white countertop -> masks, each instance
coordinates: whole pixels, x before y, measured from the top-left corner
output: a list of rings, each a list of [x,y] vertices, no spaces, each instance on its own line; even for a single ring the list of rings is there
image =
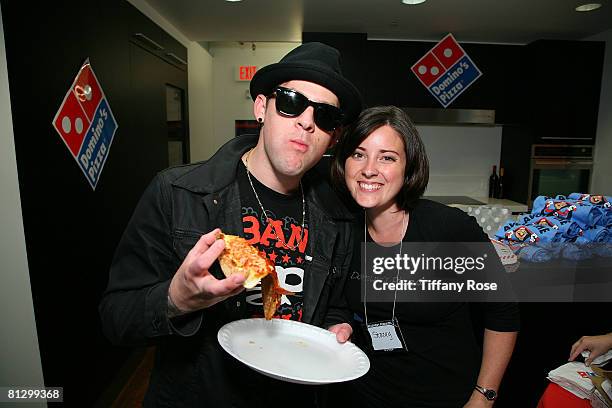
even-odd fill
[[[469,197],[473,199],[484,203],[483,205],[494,207],[506,208],[513,213],[523,213],[528,211],[528,206],[525,204],[506,199],[500,199],[485,197]],[[452,204],[448,205],[454,207],[467,211],[467,207],[478,207],[478,205]]]

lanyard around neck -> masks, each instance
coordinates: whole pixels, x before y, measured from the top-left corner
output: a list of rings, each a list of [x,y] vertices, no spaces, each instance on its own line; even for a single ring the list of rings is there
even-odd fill
[[[364,265],[363,269],[364,273],[364,280],[363,278],[364,286],[364,311],[366,327],[368,326],[367,305],[367,238],[367,214],[364,208]],[[395,312],[397,293],[397,288],[399,280],[399,268],[396,268],[397,272],[396,277],[396,284],[394,294],[394,298],[392,312],[392,321],[395,321]],[[406,213],[404,212],[402,232],[402,235],[400,241],[399,255],[401,259],[402,251],[402,246],[407,222],[406,217]]]

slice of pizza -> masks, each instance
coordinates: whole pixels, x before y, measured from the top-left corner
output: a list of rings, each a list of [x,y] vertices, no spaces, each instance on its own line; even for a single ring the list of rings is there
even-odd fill
[[[223,239],[225,243],[225,248],[219,258],[221,268],[226,277],[228,277],[235,273],[241,273],[247,278],[243,284],[244,288],[254,288],[261,280],[262,286],[262,296],[264,312],[264,316],[268,320],[272,319],[281,301],[282,295],[290,295],[295,294],[280,287],[278,278],[273,262],[261,254],[255,247],[248,243],[246,239],[238,236],[220,233],[217,239]]]
[[[218,238],[224,240],[225,244],[225,248],[219,258],[221,268],[226,277],[228,277],[236,273],[241,273],[247,278],[243,284],[244,288],[253,288],[267,275],[275,271],[272,261],[263,256],[256,248],[248,243],[246,239],[238,236],[219,233]]]
[[[265,319],[268,320],[272,319],[281,301],[282,295],[291,295],[295,294],[280,287],[276,271],[273,271],[262,279],[261,283],[262,289],[263,306]]]

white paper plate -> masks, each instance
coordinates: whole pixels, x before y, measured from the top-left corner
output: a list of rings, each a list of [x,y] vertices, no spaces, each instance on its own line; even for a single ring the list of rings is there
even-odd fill
[[[262,318],[239,320],[226,324],[219,330],[217,338],[221,346],[232,356],[256,371],[273,378],[285,381],[303,384],[326,384],[353,380],[367,373],[370,367],[369,359],[362,350],[350,342],[342,344],[338,343],[334,333],[318,327],[295,321],[280,319],[266,320]]]

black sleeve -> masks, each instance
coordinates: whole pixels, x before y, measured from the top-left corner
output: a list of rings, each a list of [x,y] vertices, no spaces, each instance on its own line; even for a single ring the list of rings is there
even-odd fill
[[[450,208],[444,224],[448,230],[447,234],[453,238],[453,241],[462,242],[490,242],[489,238],[477,222],[474,217],[457,208]]]
[[[518,304],[510,302],[490,302],[485,304],[484,317],[484,327],[493,331],[506,332],[512,332],[519,331],[520,327],[520,317]]]
[[[174,333],[186,336],[194,334],[201,324],[202,312],[196,312],[170,321],[167,316],[167,294],[171,279],[182,262],[174,252],[171,225],[170,184],[164,180],[163,174],[159,174],[146,189],[137,206],[116,250],[110,269],[108,285],[100,304],[99,309],[103,331],[113,344],[130,345],[138,345],[147,344],[160,337]]]
[[[348,276],[351,262],[351,255],[353,248],[353,242],[354,238],[350,223],[345,223],[343,232],[341,232],[341,242],[343,243],[339,249],[337,259],[334,264],[334,273],[338,275],[334,278],[334,285],[331,291],[328,310],[325,317],[324,326],[325,329],[332,325],[340,323],[347,323],[351,324],[352,320],[352,314],[345,296],[344,290]]]
[[[484,328],[496,331],[505,332],[509,332],[518,331],[520,327],[520,316],[518,304],[514,302],[492,302],[481,303],[478,308],[482,310]],[[478,224],[475,218],[458,209],[453,208],[447,215],[446,223],[449,236],[456,237],[458,242],[490,242],[489,238]],[[495,249],[491,243],[491,254],[497,256]]]

